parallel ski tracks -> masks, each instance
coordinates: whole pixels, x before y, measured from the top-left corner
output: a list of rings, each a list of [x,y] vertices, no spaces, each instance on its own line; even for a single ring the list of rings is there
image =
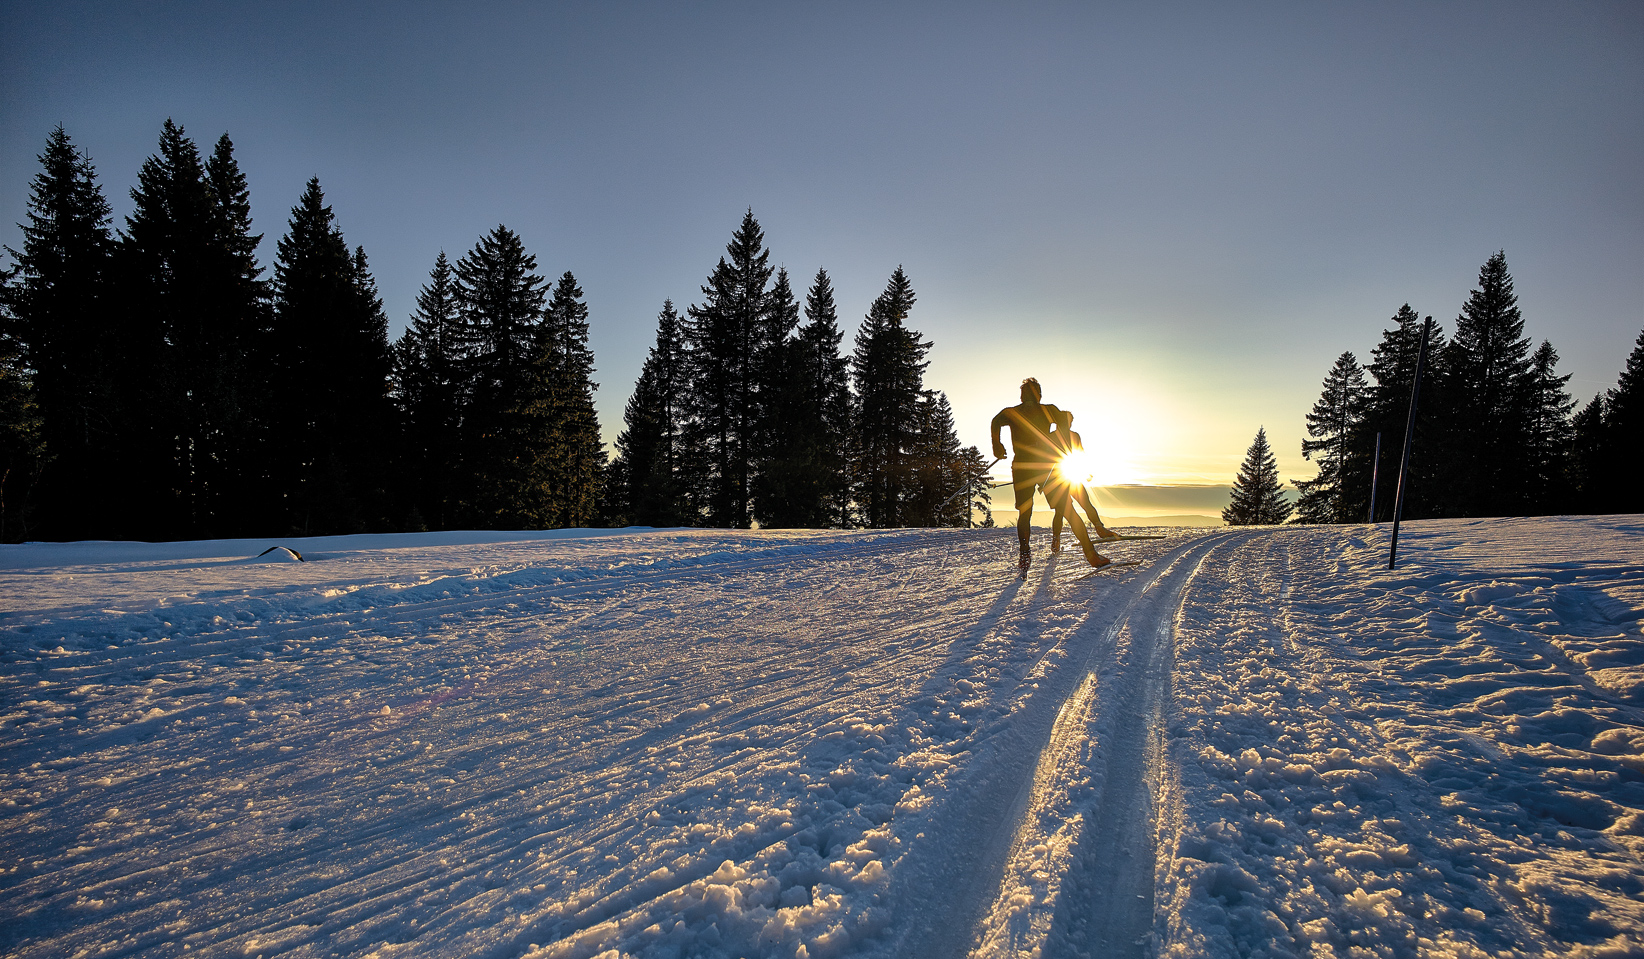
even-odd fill
[[[948,911],[930,914],[930,921],[905,925],[893,949],[897,954],[933,958],[964,955],[975,945],[980,923],[999,888],[1004,869],[1029,838],[1020,834],[1032,802],[1046,800],[1035,794],[1035,771],[1047,757],[1072,754],[1073,744],[1066,737],[1083,733],[1068,722],[1058,729],[1058,719],[1079,706],[1075,699],[1090,688],[1085,679],[1115,657],[1117,638],[1134,622],[1138,628],[1153,628],[1162,617],[1169,624],[1180,601],[1181,587],[1223,537],[1214,535],[1189,541],[1135,573],[1103,583],[1107,603],[1099,604],[1068,641],[1072,657],[1040,678],[1025,707],[1012,719],[1010,728],[991,744],[983,767],[974,775],[965,809],[950,820],[955,834],[976,836],[978,841],[922,865],[905,863],[898,870],[902,880],[894,894],[899,901],[947,901],[953,904]],[[1051,591],[1065,599],[1079,584],[1048,569],[1024,616],[1047,600]],[[1133,685],[1140,680],[1120,675],[1120,682]]]

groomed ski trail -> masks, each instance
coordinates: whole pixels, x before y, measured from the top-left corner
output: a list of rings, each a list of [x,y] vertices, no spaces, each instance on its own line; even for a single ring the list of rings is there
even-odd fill
[[[1000,817],[988,844],[996,861],[988,865],[987,901],[971,904],[963,921],[948,924],[967,940],[936,941],[922,956],[957,955],[968,947],[972,957],[1145,956],[1153,920],[1153,870],[1152,798],[1160,760],[1161,710],[1169,692],[1172,634],[1185,587],[1227,533],[1181,540],[1139,575],[1129,578],[1123,595],[1095,594],[1090,617],[1077,634],[1078,656],[1060,668],[1057,683],[1041,687],[1044,710],[1056,709],[1047,729],[1039,721],[1019,724],[1024,740],[1010,773],[1020,785],[1008,815]]]

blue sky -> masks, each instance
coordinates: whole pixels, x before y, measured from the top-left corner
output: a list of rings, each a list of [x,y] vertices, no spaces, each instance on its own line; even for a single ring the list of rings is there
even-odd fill
[[[1334,356],[1349,348],[1363,358],[1403,302],[1450,327],[1485,258],[1505,248],[1531,337],[1552,339],[1582,399],[1613,384],[1644,318],[1644,4],[1190,4],[107,4],[4,3],[0,78],[0,239],[15,247],[36,155],[58,122],[91,155],[118,214],[168,115],[204,144],[229,131],[249,180],[266,263],[306,178],[318,175],[350,242],[366,246],[396,334],[440,249],[456,257],[498,222],[519,231],[549,277],[571,269],[588,295],[605,431],[613,437],[664,297],[691,303],[746,207],[754,208],[774,256],[803,288],[819,266],[830,270],[850,332],[895,266],[904,265],[920,297],[911,324],[935,341],[927,383],[950,394],[966,441],[985,445],[987,420],[1036,374],[1109,463],[1099,481],[1227,482],[1258,426],[1265,424],[1286,477],[1312,475],[1299,456],[1304,417]]]

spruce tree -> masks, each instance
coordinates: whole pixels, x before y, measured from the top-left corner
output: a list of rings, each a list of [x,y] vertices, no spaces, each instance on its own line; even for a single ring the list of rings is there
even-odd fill
[[[804,410],[813,418],[796,428],[809,431],[821,474],[819,513],[814,522],[805,525],[847,527],[851,525],[851,467],[854,430],[854,404],[850,386],[850,360],[839,351],[844,336],[838,325],[837,309],[830,279],[826,271],[820,268],[806,296],[805,322],[796,339],[796,378],[803,384],[805,393]]]
[[[1569,511],[1573,513],[1605,513],[1609,508],[1610,478],[1606,423],[1605,395],[1600,392],[1571,419],[1571,448],[1568,460],[1572,498]]]
[[[23,361],[22,345],[16,337],[15,295],[19,289],[13,284],[17,269],[0,270],[0,543],[22,542],[37,528],[39,482],[47,462],[41,419],[30,374]]]
[[[806,385],[802,368],[804,347],[790,337],[799,322],[800,308],[785,269],[778,269],[767,298],[764,327],[757,346],[756,447],[751,494],[755,519],[766,529],[816,526],[823,480],[812,428],[813,412],[806,408]]]
[[[1571,376],[1556,374],[1558,355],[1549,341],[1544,340],[1531,358],[1531,366],[1526,375],[1527,411],[1524,444],[1526,455],[1518,467],[1525,489],[1524,511],[1532,515],[1570,512],[1570,455],[1573,436],[1569,416],[1576,403],[1564,388]]]
[[[1275,525],[1283,523],[1291,516],[1292,508],[1284,498],[1276,463],[1263,428],[1259,428],[1255,438],[1248,450],[1232,488],[1230,505],[1221,512],[1224,522],[1234,526]]]
[[[139,533],[148,540],[212,536],[218,496],[218,481],[221,432],[211,430],[226,405],[218,362],[230,354],[231,372],[238,372],[235,351],[216,322],[209,269],[218,212],[197,146],[169,119],[163,124],[158,151],[144,161],[131,194],[135,209],[127,218],[119,247],[121,300],[125,307],[126,353],[142,371],[122,384],[122,392],[134,400],[127,436],[135,441],[126,459],[134,465],[148,526]]]
[[[522,525],[531,528],[587,527],[595,522],[606,463],[594,402],[593,355],[587,344],[589,334],[588,311],[572,272],[566,271],[555,285],[538,329],[529,381],[519,415],[521,426],[514,458],[527,467],[517,501]]]
[[[310,179],[277,246],[274,287],[274,321],[270,364],[277,396],[271,459],[282,525],[292,532],[309,535],[363,531],[393,526],[385,515],[385,441],[392,419],[388,388],[390,370],[387,325],[363,249],[349,250],[316,178]]]
[[[884,292],[876,298],[856,336],[852,370],[857,394],[857,461],[855,469],[864,522],[871,527],[903,526],[911,521],[906,509],[912,492],[913,478],[909,458],[920,429],[920,403],[924,394],[922,378],[928,363],[924,358],[931,345],[904,324],[916,299],[902,267],[894,271]]]
[[[778,527],[842,527],[850,524],[849,451],[851,406],[848,360],[838,352],[842,340],[831,283],[825,270],[819,270],[805,300],[805,323],[792,338],[783,341],[784,372],[773,388],[781,448],[762,465],[758,502],[760,525]],[[790,315],[789,297],[784,291],[786,276],[780,274],[773,297],[775,313]],[[792,321],[780,321],[784,330],[792,328]]]
[[[213,359],[219,368],[208,377],[214,388],[212,421],[214,482],[218,497],[212,506],[219,534],[232,529],[245,533],[270,531],[269,517],[257,511],[272,500],[267,456],[274,416],[271,371],[272,291],[255,256],[263,234],[253,234],[248,185],[234,154],[233,144],[226,132],[220,136],[205,164],[206,181],[212,198],[212,232],[207,276],[208,294],[216,314]]]
[[[1458,504],[1458,515],[1503,515],[1522,511],[1526,502],[1526,482],[1518,466],[1526,459],[1526,383],[1530,369],[1530,340],[1523,335],[1523,322],[1503,252],[1496,253],[1480,269],[1478,288],[1472,291],[1457,320],[1457,329],[1446,356],[1454,403],[1450,416],[1445,448],[1456,459],[1456,474],[1447,480],[1463,498]]]
[[[39,160],[42,168],[31,183],[21,251],[5,248],[17,263],[17,276],[9,286],[8,300],[19,369],[33,372],[30,384],[39,419],[39,438],[49,462],[40,481],[39,525],[30,534],[55,540],[124,535],[119,513],[124,499],[108,468],[119,448],[121,405],[114,373],[127,359],[114,342],[113,307],[108,298],[111,248],[110,211],[90,160],[59,126],[50,134]]]
[[[538,331],[546,298],[545,279],[536,273],[537,259],[526,252],[519,236],[501,224],[477,242],[474,248],[458,260],[454,268],[456,297],[461,312],[466,369],[462,378],[467,401],[462,431],[466,520],[487,528],[514,527],[525,521],[517,497],[527,482],[524,471],[530,467],[520,452],[532,442],[521,437],[517,415],[525,401],[542,402],[542,384],[538,378]],[[529,512],[535,516],[541,511],[533,506]]]
[[[909,495],[906,503],[904,525],[968,527],[979,483],[985,478],[986,464],[975,446],[961,448],[950,404],[944,392],[928,391],[922,396],[919,406],[919,428],[909,460],[911,471]],[[978,464],[983,475],[977,475]]]
[[[1599,459],[1595,486],[1599,493],[1601,508],[1606,512],[1625,513],[1644,512],[1644,484],[1639,478],[1644,475],[1644,332],[1641,331],[1615,386],[1605,396],[1602,435],[1603,452]]]
[[[1308,436],[1301,445],[1304,458],[1317,460],[1319,473],[1314,479],[1294,483],[1300,494],[1297,508],[1300,523],[1342,523],[1363,521],[1369,485],[1369,458],[1356,455],[1359,446],[1352,441],[1363,432],[1367,382],[1354,354],[1349,351],[1338,357],[1323,383],[1323,391],[1306,418]]]
[[[1357,436],[1353,458],[1372,466],[1378,480],[1376,522],[1391,520],[1397,471],[1406,427],[1423,322],[1420,316],[1405,303],[1393,316],[1393,327],[1385,330],[1367,368],[1375,380],[1364,413],[1362,430]],[[1404,518],[1418,518],[1455,515],[1454,469],[1448,461],[1445,445],[1445,413],[1451,405],[1445,356],[1448,351],[1442,326],[1435,323],[1432,329],[1417,416]],[[1375,437],[1379,431],[1382,436],[1379,469],[1374,469]]]
[[[460,429],[465,402],[463,373],[466,368],[462,325],[455,288],[455,276],[444,251],[439,252],[427,282],[420,290],[411,322],[393,349],[393,394],[401,419],[402,454],[414,517],[408,516],[406,525],[447,529],[457,520],[460,488],[455,479],[461,470]]]
[[[701,289],[705,301],[688,309],[689,322],[685,329],[689,420],[687,429],[688,479],[702,522],[709,527],[746,528],[751,524],[751,483],[759,442],[757,395],[761,365],[767,353],[769,285],[772,273],[762,231],[749,209],[725,252]]]
[[[615,440],[617,454],[609,472],[613,519],[617,525],[638,525],[658,527],[686,525],[691,519],[682,491],[679,474],[683,364],[680,319],[671,300],[666,300],[658,317],[657,335],[624,411],[624,429]]]

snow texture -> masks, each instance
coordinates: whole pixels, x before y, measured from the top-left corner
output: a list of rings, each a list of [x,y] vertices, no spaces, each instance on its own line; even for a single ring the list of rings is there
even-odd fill
[[[10,956],[948,957],[953,956],[1620,956],[1644,953],[1644,517],[1406,523],[1397,571],[1385,571],[1385,527],[1186,531],[1106,550],[1143,566],[1088,575],[1076,555],[1045,556],[1016,580],[1014,531],[448,533],[165,544],[95,543],[0,546],[0,953]]]

